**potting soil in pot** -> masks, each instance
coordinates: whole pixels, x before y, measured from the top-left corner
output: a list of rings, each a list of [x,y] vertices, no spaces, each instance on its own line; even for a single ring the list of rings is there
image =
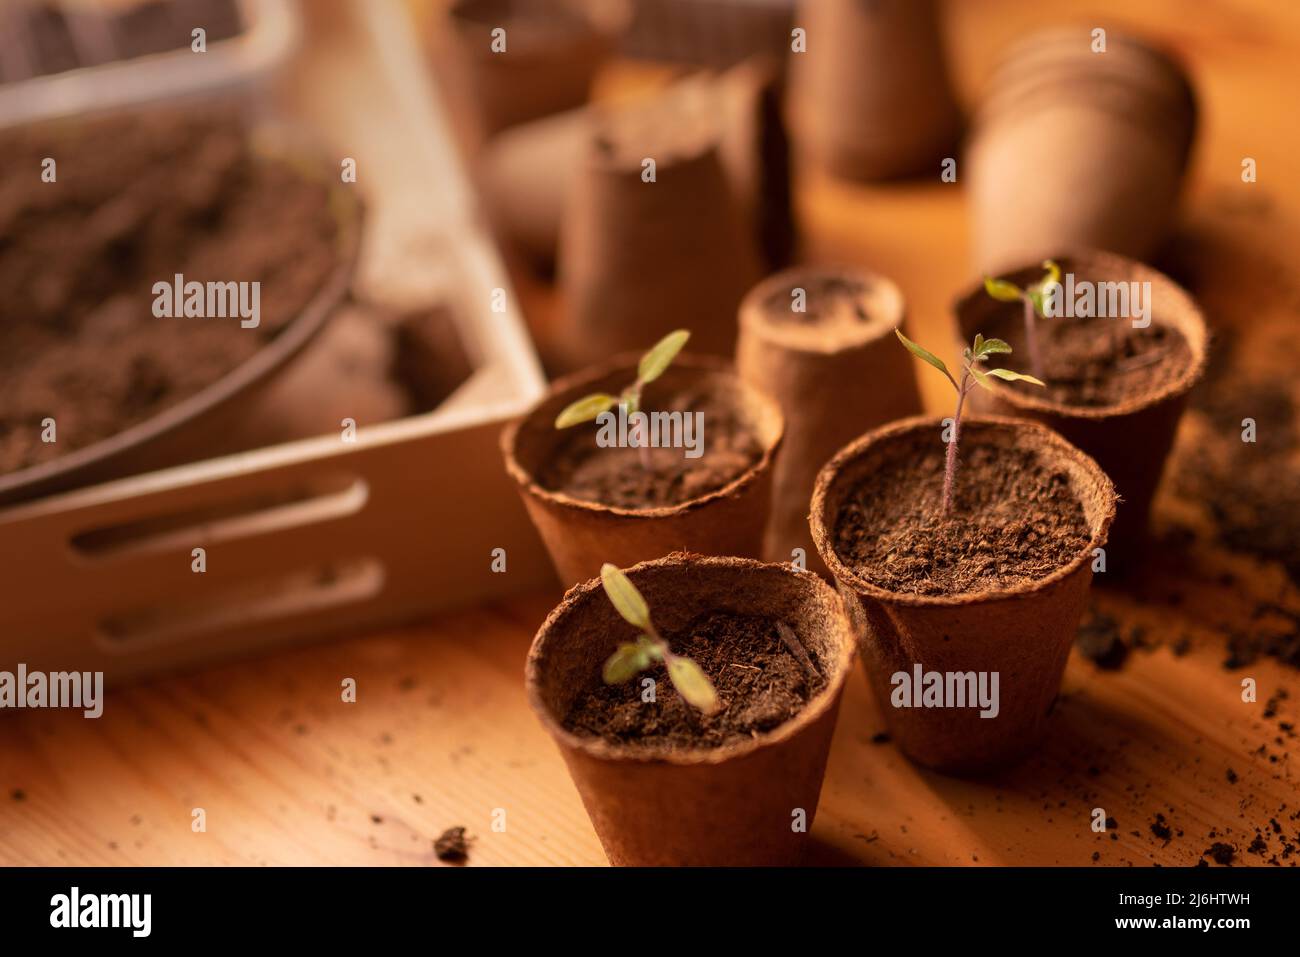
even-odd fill
[[[1040,579],[1073,560],[1091,539],[1082,504],[1072,490],[1067,474],[1044,463],[1033,450],[982,446],[976,440],[961,445],[951,511],[947,518],[941,515],[945,446],[935,438],[885,471],[874,473],[845,498],[835,522],[834,547],[840,558],[862,578],[893,593],[948,596],[1011,588]]]
[[[1033,396],[1072,406],[1106,408],[1158,392],[1182,377],[1193,358],[1186,339],[1174,328],[1153,322],[1145,328],[1136,328],[1125,318],[1039,318],[1035,325],[1047,389],[1024,383],[999,384]],[[985,336],[1005,339],[1014,351],[1002,365],[1030,374],[1030,361],[1021,308],[1015,304],[999,313],[983,331]]]
[[[794,717],[826,684],[823,674],[788,625],[784,638],[775,619],[713,611],[696,616],[684,629],[663,635],[674,653],[691,658],[704,670],[718,693],[721,709],[712,715],[704,715],[687,704],[675,690],[662,664],[619,686],[599,684],[578,698],[563,723],[570,732],[604,738],[609,743],[687,749],[717,747],[772,730]],[[643,701],[642,680],[645,676],[655,680],[655,701]]]
[[[645,412],[680,412],[687,415],[699,414],[700,457],[689,458],[681,446],[643,449],[626,446],[603,447],[597,443],[598,428],[595,424],[573,427],[537,474],[542,487],[579,499],[632,510],[676,505],[712,493],[735,480],[759,461],[763,451],[760,441],[730,398],[711,389],[685,390],[666,396],[650,387],[641,403]]]
[[[336,265],[336,227],[325,184],[306,179],[288,165],[257,156],[245,129],[234,116],[164,113],[71,121],[0,133],[0,152],[15,171],[0,188],[0,475],[20,469],[107,438],[206,388],[257,352],[308,304]],[[240,318],[156,317],[154,283],[173,283],[176,273],[187,283],[260,283],[257,326],[247,325]],[[57,422],[57,442],[42,442],[42,421],[49,416]],[[40,180],[46,156],[56,160],[54,183]]]
[[[805,293],[804,309],[800,310],[794,308],[790,289],[779,289],[763,302],[766,312],[773,321],[788,321],[795,324],[815,325],[827,330],[845,327],[852,329],[868,325],[873,321],[864,301],[871,292],[872,286],[866,282],[842,276],[809,276],[799,282]]]

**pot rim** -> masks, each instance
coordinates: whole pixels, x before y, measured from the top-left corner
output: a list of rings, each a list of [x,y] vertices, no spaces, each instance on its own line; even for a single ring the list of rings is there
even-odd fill
[[[739,324],[742,329],[748,329],[787,350],[814,355],[833,355],[887,338],[889,333],[904,326],[907,318],[907,301],[899,285],[888,276],[871,269],[839,262],[824,264],[797,264],[768,275],[749,289],[738,307]],[[866,324],[863,335],[851,342],[837,343],[816,342],[797,335],[782,335],[780,325],[764,321],[766,300],[797,278],[816,279],[847,279],[867,283],[883,289],[886,296],[893,300],[887,313]]]
[[[675,566],[701,565],[743,573],[758,570],[775,569],[799,579],[830,602],[838,622],[838,653],[833,662],[834,669],[822,691],[808,701],[794,717],[768,732],[735,743],[681,751],[611,744],[600,738],[574,734],[564,728],[541,698],[541,649],[547,635],[561,617],[603,587],[599,577],[572,586],[541,625],[530,647],[525,668],[525,684],[529,705],[548,732],[563,749],[578,751],[596,760],[626,764],[698,767],[719,765],[786,742],[822,718],[838,702],[856,657],[856,642],[850,620],[838,593],[816,572],[796,569],[787,563],[770,563],[734,556],[709,556],[677,551],[664,557],[637,563],[624,571],[633,578],[642,570]]]
[[[1174,328],[1184,337],[1192,359],[1179,377],[1157,389],[1114,405],[1098,407],[1072,405],[1021,393],[997,381],[990,381],[990,389],[997,397],[1020,410],[1048,414],[1062,418],[1100,421],[1130,415],[1184,395],[1203,377],[1207,363],[1209,330],[1202,310],[1192,295],[1172,278],[1140,261],[1100,249],[1081,247],[1062,251],[1048,258],[1061,262],[1069,260],[1096,268],[1100,273],[1128,274],[1128,281],[1148,281],[1172,294],[1173,306],[1164,312],[1180,311],[1200,334],[1198,343],[1176,323],[1162,323]],[[982,280],[954,299],[951,310],[960,344],[965,345],[963,315],[973,303],[982,301],[986,296]],[[1037,267],[1037,263],[1001,270],[1003,275]],[[1157,321],[1153,311],[1152,322]]]
[[[1106,542],[1108,531],[1115,517],[1118,498],[1113,483],[1093,458],[1070,443],[1049,427],[1031,420],[999,415],[978,415],[962,419],[963,431],[971,425],[990,425],[1032,432],[1062,457],[1073,459],[1099,479],[1108,500],[1105,511],[1094,529],[1090,529],[1089,541],[1072,560],[1043,577],[1012,588],[975,591],[952,595],[925,595],[891,592],[864,579],[848,568],[830,543],[830,532],[823,518],[826,499],[831,487],[846,466],[872,447],[923,429],[933,429],[942,425],[942,416],[919,415],[898,420],[864,434],[839,451],[818,473],[810,506],[810,523],[814,545],[837,582],[851,586],[856,592],[887,605],[936,608],[955,608],[1018,599],[1045,591],[1073,574],[1091,558],[1092,551]]]
[[[518,459],[516,452],[518,435],[551,400],[625,369],[634,374],[640,354],[625,353],[555,381],[544,395],[524,414],[508,423],[501,433],[500,444],[508,473],[524,494],[572,514],[606,515],[638,520],[656,520],[686,515],[719,500],[736,496],[750,487],[766,472],[770,471],[785,434],[785,419],[776,401],[742,380],[728,359],[706,355],[683,355],[674,360],[673,367],[706,373],[722,373],[728,376],[745,405],[759,408],[776,422],[776,433],[771,442],[760,441],[764,449],[757,461],[726,485],[705,494],[674,505],[636,509],[579,499],[544,487]]]

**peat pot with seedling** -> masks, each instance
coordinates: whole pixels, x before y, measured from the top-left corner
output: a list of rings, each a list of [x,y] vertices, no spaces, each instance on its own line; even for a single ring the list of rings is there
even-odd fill
[[[572,588],[538,631],[527,660],[526,683],[531,706],[560,749],[609,860],[616,865],[760,865],[795,863],[809,841],[843,686],[854,656],[851,629],[835,591],[813,573],[747,559],[677,553],[621,571],[607,563],[598,578]]]
[[[841,450],[819,473],[811,504],[812,539],[836,581],[856,631],[871,682],[894,741],[914,762],[952,773],[976,773],[1014,762],[1033,748],[1045,732],[1092,579],[1094,557],[1105,542],[1117,501],[1111,482],[1092,459],[1040,424],[1000,417],[965,417],[966,396],[1001,381],[1038,381],[1010,370],[984,367],[991,357],[1012,352],[1006,341],[977,335],[963,353],[960,375],[954,375],[940,359],[898,333],[908,350],[943,373],[956,391],[956,409],[951,419],[908,418],[872,431]],[[993,689],[996,701],[977,701],[976,689]],[[927,677],[924,692],[911,679],[916,673]]]
[[[1109,253],[1089,251],[1018,269],[1000,278],[989,277],[958,299],[955,308],[960,341],[967,341],[978,330],[1004,338],[1020,356],[1023,347],[1032,360],[1026,369],[1045,384],[1041,387],[1001,380],[971,397],[975,410],[1040,420],[1095,459],[1115,484],[1121,502],[1106,563],[1109,574],[1132,569],[1147,527],[1150,507],[1190,391],[1204,373],[1208,334],[1202,313],[1193,298],[1168,277],[1140,263]]]
[[[625,356],[555,383],[544,399],[503,433],[502,446],[508,472],[515,480],[531,517],[565,586],[594,577],[605,560],[624,566],[682,549],[703,553],[759,557],[770,503],[772,465],[784,432],[780,408],[766,396],[742,382],[724,359],[679,355],[689,335],[681,330],[669,334],[641,358]]]

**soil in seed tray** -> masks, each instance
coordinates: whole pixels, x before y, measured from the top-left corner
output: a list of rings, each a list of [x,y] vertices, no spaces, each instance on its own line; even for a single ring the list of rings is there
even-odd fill
[[[1036,327],[1047,389],[1023,383],[1005,384],[1023,393],[1072,406],[1104,408],[1157,392],[1180,378],[1192,360],[1190,348],[1180,331],[1153,321],[1145,328],[1134,328],[1129,320],[1109,318],[1039,318]],[[1022,312],[1018,307],[1001,311],[989,327],[981,330],[985,336],[1005,339],[1014,351],[999,364],[1020,372],[1031,373]]]
[[[889,472],[873,474],[848,495],[838,514],[834,534],[835,551],[860,577],[893,593],[948,596],[1025,585],[1046,576],[1073,560],[1091,539],[1084,511],[1064,472],[1046,465],[1032,450],[980,445],[977,440],[963,443],[950,515],[941,517],[944,446],[936,441],[900,462]]]
[[[812,656],[793,639],[802,654],[797,656],[783,640],[775,619],[714,611],[699,615],[680,631],[663,635],[675,653],[692,658],[705,671],[717,690],[722,708],[713,715],[704,715],[687,704],[677,693],[661,664],[622,685],[600,685],[578,698],[564,722],[565,729],[578,734],[600,737],[611,743],[683,750],[716,747],[750,738],[772,730],[794,717],[827,684]],[[656,701],[643,702],[640,677],[652,677],[656,683]]]
[[[628,509],[642,509],[677,505],[721,489],[755,465],[763,454],[762,444],[730,398],[705,385],[669,394],[656,393],[652,384],[645,394],[642,405],[645,411],[703,412],[703,453],[697,458],[687,458],[682,448],[666,447],[643,450],[629,447],[602,447],[597,444],[598,427],[594,424],[577,426],[568,431],[537,475],[541,486],[577,499]]]
[[[319,290],[336,264],[336,227],[325,184],[308,180],[288,165],[257,156],[246,131],[234,115],[163,112],[25,127],[0,134],[0,152],[15,169],[33,172],[5,177],[0,189],[0,475],[27,467],[112,436],[209,386],[256,353],[294,318]],[[153,283],[170,282],[178,272],[186,282],[260,282],[260,325],[243,329],[238,318],[155,318]],[[57,160],[57,181],[46,184],[37,179],[45,156]],[[57,442],[42,442],[42,420],[55,418]]]

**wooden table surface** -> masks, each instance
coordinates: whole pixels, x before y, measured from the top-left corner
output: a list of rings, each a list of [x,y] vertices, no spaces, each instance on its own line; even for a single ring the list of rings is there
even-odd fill
[[[557,752],[527,709],[522,684],[524,652],[559,590],[457,613],[405,628],[296,650],[111,692],[99,721],[68,712],[21,712],[0,717],[0,864],[437,864],[430,841],[448,826],[465,826],[473,838],[471,865],[601,864],[603,855]],[[1162,545],[1138,584],[1098,588],[1095,601],[1138,646],[1118,670],[1104,670],[1075,653],[1048,742],[1028,763],[995,779],[965,782],[918,770],[876,735],[883,725],[860,674],[849,681],[813,835],[813,863],[1193,865],[1218,840],[1236,848],[1235,864],[1296,864],[1300,852],[1300,789],[1297,778],[1300,673],[1268,656],[1228,669],[1228,642],[1297,628],[1300,594],[1279,565],[1224,549],[1208,510],[1168,480],[1157,508]],[[1294,92],[1300,85],[1300,5],[1263,2],[1186,5],[1175,0],[1046,4],[983,0],[954,4],[950,23],[959,83],[968,99],[999,49],[1031,25],[1077,20],[1114,28],[1125,22],[1165,38],[1188,58],[1201,93],[1204,125],[1174,262],[1187,265],[1216,327],[1250,337],[1271,329],[1286,349],[1295,346],[1300,290],[1293,265],[1277,262],[1300,239],[1300,125],[1294,122]],[[864,263],[896,277],[908,299],[919,339],[943,337],[946,304],[968,275],[961,189],[934,183],[865,187],[833,182],[805,170],[797,186],[808,260]],[[1180,437],[1180,462],[1207,440],[1205,418],[1193,414]],[[1239,164],[1246,155],[1258,159],[1260,182],[1242,184]],[[932,409],[946,401],[936,376],[921,379]],[[1261,375],[1289,369],[1272,347],[1260,360]],[[1116,822],[1105,836],[1089,830],[1094,807]],[[539,318],[550,304],[543,288],[525,288]],[[340,700],[344,678],[357,680],[356,703]],[[1242,702],[1242,679],[1257,682],[1257,702]],[[1300,482],[1294,453],[1278,482]],[[193,809],[205,810],[206,831],[192,830]],[[1282,285],[1248,297],[1264,281]]]

